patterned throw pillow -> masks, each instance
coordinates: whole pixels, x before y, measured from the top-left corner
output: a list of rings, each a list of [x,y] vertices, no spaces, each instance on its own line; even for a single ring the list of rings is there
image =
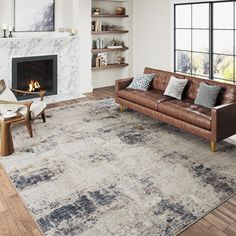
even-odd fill
[[[151,84],[153,79],[155,76],[155,74],[140,74],[138,75],[134,78],[132,82],[127,88],[130,89],[135,89],[143,91],[147,91],[149,88]]]
[[[218,95],[220,91],[221,87],[217,86],[211,86],[206,84],[202,82],[201,81],[200,85],[196,100],[195,101],[194,103],[198,105],[205,106],[203,107],[211,108],[215,106]]]
[[[182,95],[185,88],[188,82],[188,80],[186,79],[179,79],[173,76],[170,79],[169,83],[164,93],[164,95],[180,100],[182,99]]]

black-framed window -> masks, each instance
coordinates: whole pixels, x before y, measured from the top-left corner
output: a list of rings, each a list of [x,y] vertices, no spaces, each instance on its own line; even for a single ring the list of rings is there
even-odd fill
[[[235,62],[236,52],[235,45],[236,41],[235,37],[236,15],[236,5],[235,1],[218,1],[216,2],[203,2],[191,3],[175,4],[174,9],[174,54],[174,70],[177,72],[205,78],[219,80],[235,84],[236,80],[235,75]]]

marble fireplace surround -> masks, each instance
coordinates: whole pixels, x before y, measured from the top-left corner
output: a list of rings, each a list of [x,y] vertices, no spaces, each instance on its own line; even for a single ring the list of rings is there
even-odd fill
[[[0,79],[4,79],[6,83],[10,88],[12,85],[12,58],[27,57],[43,56],[50,55],[58,55],[58,82],[57,80],[58,88],[57,88],[59,94],[55,95],[46,97],[46,102],[48,103],[66,100],[81,97],[80,93],[79,84],[79,37],[74,37],[64,36],[62,37],[59,36],[55,37],[48,37],[26,38],[14,38],[0,39]]]

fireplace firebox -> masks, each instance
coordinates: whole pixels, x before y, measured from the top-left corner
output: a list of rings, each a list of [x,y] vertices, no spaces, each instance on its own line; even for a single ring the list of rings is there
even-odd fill
[[[36,92],[42,90],[46,90],[46,96],[54,95],[57,94],[57,55],[52,55],[48,56],[27,57],[15,58],[12,59],[12,87],[13,89]],[[17,98],[20,100],[25,99],[37,97],[33,95],[27,95],[17,94]]]

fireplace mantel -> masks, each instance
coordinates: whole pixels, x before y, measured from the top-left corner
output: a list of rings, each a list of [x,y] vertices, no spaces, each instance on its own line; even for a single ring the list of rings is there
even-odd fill
[[[67,99],[78,97],[80,93],[79,88],[79,37],[55,37],[49,36],[51,37],[18,38],[14,38],[0,39],[0,71],[1,79],[4,79],[10,88],[12,85],[12,58],[53,55],[58,55],[58,60],[58,97],[62,98],[58,100],[63,100],[63,96]]]

